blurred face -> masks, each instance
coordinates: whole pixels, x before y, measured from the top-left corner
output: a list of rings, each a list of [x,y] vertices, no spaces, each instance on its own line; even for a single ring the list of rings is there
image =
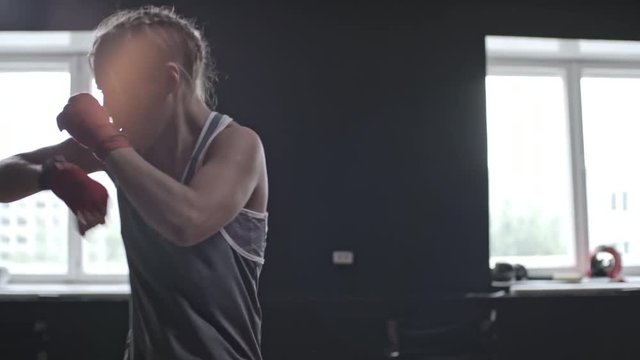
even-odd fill
[[[124,130],[134,148],[143,149],[152,143],[171,117],[171,112],[168,106],[167,99],[166,66],[158,51],[142,35],[136,38],[128,39],[96,55],[94,66],[96,82],[104,97],[104,106],[112,117],[115,125]]]

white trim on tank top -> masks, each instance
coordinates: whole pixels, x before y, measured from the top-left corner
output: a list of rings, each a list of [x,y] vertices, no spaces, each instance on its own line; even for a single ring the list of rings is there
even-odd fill
[[[240,247],[230,236],[223,227],[220,231],[220,232],[223,237],[232,248],[242,256],[250,260],[257,262],[261,264],[264,264],[264,258],[253,255],[249,253]]]
[[[266,219],[268,216],[268,212],[259,212],[245,208],[243,208],[239,211],[248,215],[249,216],[260,219]]]

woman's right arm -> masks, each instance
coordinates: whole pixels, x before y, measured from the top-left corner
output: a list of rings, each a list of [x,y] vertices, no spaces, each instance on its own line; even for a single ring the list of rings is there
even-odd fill
[[[41,172],[43,162],[56,156],[62,156],[69,162],[78,166],[88,173],[102,170],[103,166],[101,162],[95,158],[91,151],[81,146],[74,139],[69,139],[56,145],[46,147],[30,152],[15,155],[0,161],[0,203],[6,203],[21,199],[40,191],[38,183],[38,178]]]

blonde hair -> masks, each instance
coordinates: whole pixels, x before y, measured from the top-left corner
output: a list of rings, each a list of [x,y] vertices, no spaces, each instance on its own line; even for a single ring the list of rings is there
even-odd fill
[[[95,39],[89,57],[92,67],[102,48],[139,34],[146,34],[155,39],[159,39],[158,45],[177,58],[182,71],[186,73],[190,84],[198,96],[212,108],[216,105],[215,85],[217,81],[217,72],[215,68],[215,63],[210,55],[209,47],[207,41],[203,38],[194,21],[178,15],[172,7],[145,6],[135,9],[121,10],[104,19],[97,27],[95,31]]]

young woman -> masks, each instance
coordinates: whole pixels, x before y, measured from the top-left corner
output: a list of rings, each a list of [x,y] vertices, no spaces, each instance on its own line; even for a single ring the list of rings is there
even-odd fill
[[[260,359],[261,311],[257,296],[258,279],[263,264],[267,227],[267,176],[263,147],[257,134],[223,114],[213,111],[211,75],[214,70],[206,43],[192,23],[166,8],[144,7],[115,13],[100,23],[90,57],[98,86],[104,94],[104,107],[89,94],[74,94],[57,118],[59,129],[68,131],[72,138],[60,144],[11,157],[0,162],[0,201],[7,202],[22,198],[44,189],[50,189],[66,203],[76,215],[81,233],[104,221],[107,197],[105,189],[85,174],[104,169],[117,185],[123,238],[129,266],[131,290],[131,327],[126,359]]]

